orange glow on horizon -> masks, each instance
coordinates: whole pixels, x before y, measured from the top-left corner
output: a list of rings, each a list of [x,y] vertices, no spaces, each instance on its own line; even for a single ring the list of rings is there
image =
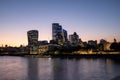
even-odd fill
[[[8,32],[5,34],[0,34],[0,46],[5,46],[6,45],[16,47],[14,46],[19,47],[21,45],[27,46],[26,45],[28,44],[27,39],[27,32],[24,32],[24,35],[22,32],[18,34],[19,33],[13,32],[15,33],[10,32],[12,33]],[[85,42],[86,41],[87,42],[89,40],[97,40],[98,44],[100,40],[100,39],[104,39],[108,41],[109,42],[113,42],[114,38],[114,37],[106,36],[107,37],[103,36],[105,37],[101,36],[96,36],[98,37],[84,34],[82,34],[79,32],[77,32],[82,41]],[[52,38],[52,34],[51,33],[49,34],[44,31],[43,32],[39,31],[39,38],[38,39],[39,41],[44,40],[48,40],[49,43],[49,40],[53,39]],[[120,43],[120,37],[118,36],[115,37],[118,43],[119,41]],[[69,33],[68,34],[69,36]]]
[[[21,45],[26,46],[28,44],[27,39],[15,40],[11,40],[9,39],[5,40],[7,39],[3,40],[0,40],[1,44],[0,42],[0,48],[2,46],[9,45],[7,46],[19,47]],[[88,42],[86,41],[91,40],[93,39],[85,39],[87,40],[82,39],[83,43],[84,41]],[[108,39],[110,40],[106,40],[109,42],[113,42],[113,39]],[[49,40],[47,39],[39,39],[42,40],[48,40],[49,43],[50,38]],[[99,44],[99,39],[97,39],[97,40]],[[120,42],[120,40],[117,40],[117,42]],[[95,40],[94,38],[93,40]],[[45,38],[45,37],[44,36],[44,38]]]

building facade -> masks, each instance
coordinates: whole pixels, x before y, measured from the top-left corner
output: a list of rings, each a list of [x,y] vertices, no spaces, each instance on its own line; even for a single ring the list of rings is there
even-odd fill
[[[95,40],[88,40],[88,45],[93,46],[95,48],[97,48],[97,40],[93,41]]]
[[[68,36],[66,35],[68,35],[67,30],[63,29],[63,33],[65,42],[69,41],[68,40]]]
[[[27,32],[28,40],[29,53],[32,54],[37,54],[38,46],[37,47],[38,43],[38,30],[31,30]]]
[[[28,46],[35,45],[37,45],[38,39],[38,30],[31,30],[27,32],[28,38]]]
[[[111,42],[110,44],[110,42],[106,42],[104,45],[104,50],[106,51],[110,51]]]
[[[52,40],[56,41],[57,43],[61,45],[62,44],[63,44],[65,40],[64,37],[63,30],[61,25],[58,24],[60,23],[53,23],[52,26]]]
[[[100,42],[100,44],[104,44],[102,45],[106,44],[107,41],[105,39],[101,39]]]
[[[79,45],[79,34],[78,36],[76,32],[75,32],[71,35],[69,35],[69,40],[72,44]]]

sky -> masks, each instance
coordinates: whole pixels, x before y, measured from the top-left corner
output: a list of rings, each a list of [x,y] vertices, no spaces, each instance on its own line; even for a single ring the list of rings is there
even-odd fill
[[[0,0],[0,46],[3,45],[3,46],[7,44],[7,45],[12,46],[27,45],[27,31],[31,30],[35,30],[34,29],[39,31],[39,40],[51,40],[52,38],[52,23],[58,23],[63,26],[62,27],[68,31],[68,34],[73,34],[74,32],[78,32],[77,33],[82,40],[83,41],[93,40],[97,40],[104,39],[110,42],[113,42],[113,39],[116,38],[118,42],[119,40],[120,42],[120,0]]]

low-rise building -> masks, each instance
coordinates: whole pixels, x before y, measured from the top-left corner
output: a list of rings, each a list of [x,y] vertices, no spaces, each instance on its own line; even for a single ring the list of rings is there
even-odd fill
[[[104,50],[106,51],[110,51],[111,42],[110,44],[110,42],[106,42],[104,45]]]
[[[29,48],[30,52],[28,53],[33,54],[38,54],[38,46],[30,46]]]
[[[97,40],[93,41],[95,40],[89,40],[88,43],[88,45],[93,46],[95,48],[97,48]]]
[[[69,35],[69,40],[72,44],[77,45],[79,45],[79,41],[80,43],[79,39],[79,35],[75,32],[73,34]]]
[[[39,45],[38,50],[38,54],[42,54],[50,52],[54,51],[53,52],[58,48],[59,48],[59,45],[55,44],[47,44],[45,45]]]
[[[49,48],[49,45],[40,45],[38,48],[38,54],[42,54],[48,52]]]

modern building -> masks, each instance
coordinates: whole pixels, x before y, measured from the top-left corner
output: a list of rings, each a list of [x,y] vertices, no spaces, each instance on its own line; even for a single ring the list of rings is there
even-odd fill
[[[48,44],[46,45],[39,45],[38,50],[38,54],[42,54],[47,52],[49,49],[49,45]]]
[[[99,44],[98,47],[100,51],[104,51],[105,48],[104,47],[107,42],[105,39],[101,39]]]
[[[63,29],[63,33],[65,42],[69,41],[68,40],[68,36],[66,35],[68,35],[67,30]]]
[[[29,53],[32,54],[37,54],[38,48],[38,30],[31,30],[27,32],[28,40]]]
[[[44,41],[38,41],[38,46],[41,45],[47,45],[48,43],[48,41],[46,40],[42,40]]]
[[[100,44],[104,45],[107,41],[105,39],[101,39],[100,42]]]
[[[104,45],[104,50],[106,51],[110,51],[111,42],[110,44],[110,42],[106,42]]]
[[[76,32],[75,32],[71,35],[69,35],[69,40],[72,44],[79,45],[79,34],[78,36]]]
[[[28,46],[37,45],[38,39],[38,30],[31,30],[27,32],[28,40]]]
[[[62,44],[64,43],[64,39],[63,30],[61,25],[58,24],[60,23],[53,23],[52,26],[52,40],[56,41],[57,43],[61,45]]]
[[[70,43],[73,43],[73,35],[71,35],[73,34],[69,35],[69,39]]]
[[[50,52],[48,51],[53,52],[57,49],[55,48],[59,48],[60,46],[56,44],[46,44],[42,45],[39,45],[38,50],[38,54],[39,54],[49,53]],[[53,54],[53,53],[52,52],[52,54]]]
[[[93,46],[96,48],[97,46],[97,40],[93,41],[95,40],[89,40],[88,43],[88,45]]]

